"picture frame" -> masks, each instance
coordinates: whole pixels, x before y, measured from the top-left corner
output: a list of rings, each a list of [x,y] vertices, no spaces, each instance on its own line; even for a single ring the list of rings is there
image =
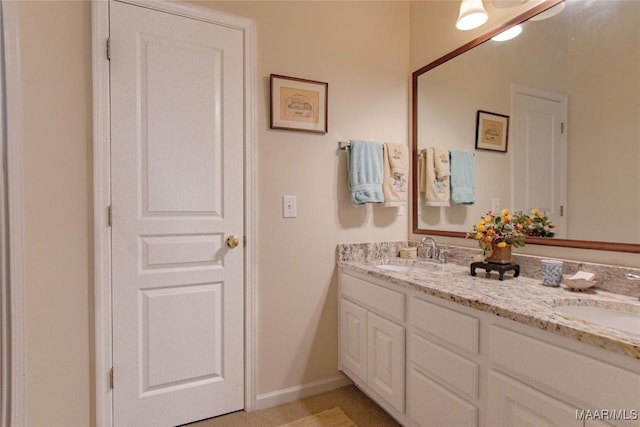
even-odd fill
[[[328,83],[274,74],[270,74],[270,96],[271,100],[270,129],[276,129],[320,133],[324,134],[328,132]]]
[[[503,152],[507,153],[509,130],[509,116],[482,110],[478,110],[476,124],[476,138],[475,149]]]

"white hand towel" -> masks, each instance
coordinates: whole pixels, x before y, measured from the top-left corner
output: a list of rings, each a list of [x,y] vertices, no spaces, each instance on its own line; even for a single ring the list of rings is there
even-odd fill
[[[441,180],[451,175],[450,167],[449,150],[443,147],[434,147],[434,166],[437,179]]]
[[[384,178],[383,182],[384,206],[390,207],[407,206],[407,180],[408,176],[406,172],[408,169],[408,146],[394,143],[386,143],[383,145],[384,157]]]
[[[450,193],[449,176],[445,176],[441,179],[438,179],[436,175],[435,164],[435,151],[433,147],[427,148],[426,169],[426,193],[425,206],[450,206]]]

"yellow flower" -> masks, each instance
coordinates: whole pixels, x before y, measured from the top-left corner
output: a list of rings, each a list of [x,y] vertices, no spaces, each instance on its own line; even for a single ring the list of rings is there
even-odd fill
[[[533,214],[535,216],[539,216],[540,212],[540,210],[536,208],[535,208],[531,210],[531,214]]]
[[[483,234],[479,232],[477,234],[476,232],[475,239],[477,240],[481,240],[483,238]]]
[[[507,244],[506,242],[500,242],[496,245],[500,248],[504,248]]]
[[[488,215],[484,217],[484,223],[487,224],[491,222],[492,222],[492,217]]]
[[[512,216],[510,215],[506,215],[505,217],[504,215],[503,222],[508,223],[512,221]]]
[[[502,211],[501,209],[500,215],[504,217],[509,216],[509,210],[507,209],[503,209]]]
[[[478,223],[476,226],[476,230],[481,233],[482,231],[483,233],[486,229],[484,223]]]

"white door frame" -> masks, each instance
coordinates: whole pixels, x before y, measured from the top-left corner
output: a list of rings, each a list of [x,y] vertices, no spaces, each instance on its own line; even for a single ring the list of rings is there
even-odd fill
[[[8,230],[8,238],[4,237],[2,259],[7,270],[3,283],[2,293],[9,296],[8,301],[2,301],[3,309],[8,309],[10,314],[4,313],[0,321],[3,337],[7,337],[1,345],[2,397],[0,404],[0,426],[10,426],[21,427],[26,425],[25,400],[25,333],[24,302],[25,298],[24,275],[24,244],[23,139],[22,94],[19,33],[19,2],[2,2],[2,39],[4,84],[2,88],[3,96],[4,121],[1,127],[3,143],[6,147],[5,170],[6,185],[3,189],[6,203],[6,221],[3,231]]]
[[[92,56],[93,78],[93,130],[94,226],[94,288],[95,332],[95,422],[97,426],[113,426],[113,409],[109,373],[112,366],[111,289],[111,235],[108,223],[108,207],[111,203],[110,184],[110,120],[109,65],[106,55],[106,48],[109,35],[109,1],[92,1]],[[254,192],[255,178],[255,92],[256,88],[255,53],[255,28],[252,20],[227,14],[188,4],[149,0],[118,0],[120,1],[240,30],[244,35],[244,91],[244,127],[245,231],[245,270],[244,275],[245,299],[245,410],[254,410],[256,403],[256,387],[255,300],[256,279],[255,264],[256,237]],[[117,382],[117,372],[113,381]]]

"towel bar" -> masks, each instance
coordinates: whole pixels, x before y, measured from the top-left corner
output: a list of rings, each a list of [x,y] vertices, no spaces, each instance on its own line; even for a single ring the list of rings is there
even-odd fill
[[[339,149],[344,150],[346,150],[350,145],[350,141],[348,140],[340,140],[338,141]]]

